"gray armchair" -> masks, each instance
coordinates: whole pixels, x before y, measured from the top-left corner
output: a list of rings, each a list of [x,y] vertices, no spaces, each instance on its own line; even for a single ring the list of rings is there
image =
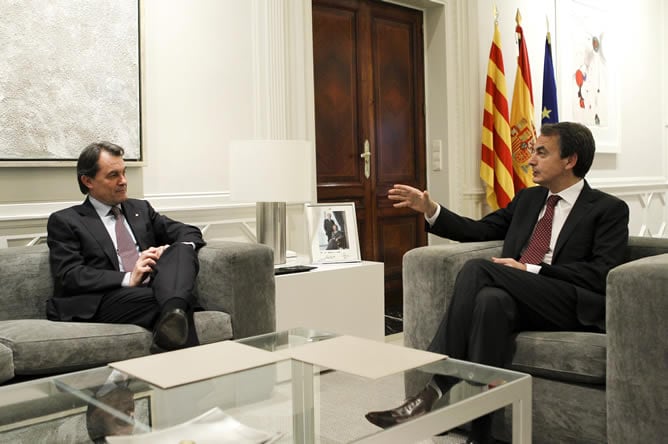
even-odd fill
[[[0,383],[8,380],[12,382],[23,378],[60,373],[92,367],[149,354],[152,339],[152,333],[136,325],[74,322],[55,322],[46,319],[46,300],[54,292],[46,244],[37,246],[0,249]],[[275,331],[275,293],[273,251],[265,245],[220,241],[211,241],[199,251],[200,269],[196,284],[197,300],[204,310],[195,313],[195,327],[202,344],[234,338],[241,338]]]
[[[662,442],[668,429],[668,380],[666,373],[668,362],[668,239],[630,237],[626,263],[612,270],[608,275],[606,333],[576,332],[520,332],[515,339],[515,353],[510,368],[533,374],[533,443],[562,443],[566,442],[599,443]],[[455,279],[462,265],[472,258],[489,258],[500,254],[502,242],[481,242],[477,243],[461,243],[417,248],[405,254],[403,261],[404,303],[404,339],[407,346],[425,350],[435,333],[450,300]],[[510,411],[495,416],[495,434],[499,439],[510,440]],[[424,375],[413,375],[406,380],[407,393],[412,394],[425,383]]]

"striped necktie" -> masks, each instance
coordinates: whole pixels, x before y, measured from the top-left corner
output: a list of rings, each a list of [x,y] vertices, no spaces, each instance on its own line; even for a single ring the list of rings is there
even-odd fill
[[[557,195],[552,195],[547,200],[545,213],[536,225],[528,245],[521,257],[519,262],[527,264],[540,264],[543,260],[549,248],[551,237],[553,219],[555,206],[561,198]]]

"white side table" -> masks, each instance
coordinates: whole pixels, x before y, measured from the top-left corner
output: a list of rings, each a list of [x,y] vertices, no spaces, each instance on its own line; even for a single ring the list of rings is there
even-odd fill
[[[275,276],[276,290],[276,330],[280,331],[296,327],[304,327],[384,341],[384,263],[364,261],[359,263],[327,264],[316,264],[317,268],[307,272],[279,275]]]

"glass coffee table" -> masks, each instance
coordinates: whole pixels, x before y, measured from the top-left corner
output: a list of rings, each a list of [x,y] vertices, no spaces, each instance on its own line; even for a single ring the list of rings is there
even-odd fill
[[[291,359],[285,359],[275,363],[168,389],[161,389],[108,367],[103,367],[9,386],[0,389],[0,441],[41,438],[32,442],[61,440],[71,442],[90,442],[90,437],[110,436],[109,442],[165,442],[177,435],[177,443],[229,442],[322,443],[411,443],[423,440],[505,406],[512,406],[513,443],[531,443],[531,377],[525,374],[452,359],[445,359],[408,371],[372,380]],[[403,401],[411,379],[425,380],[437,373],[462,380],[434,408],[430,413],[400,425],[383,430],[369,423],[364,416],[368,411],[392,409]],[[333,338],[333,334],[306,329],[293,329],[244,339],[237,342],[268,351],[276,351]],[[55,428],[61,435],[39,435]]]

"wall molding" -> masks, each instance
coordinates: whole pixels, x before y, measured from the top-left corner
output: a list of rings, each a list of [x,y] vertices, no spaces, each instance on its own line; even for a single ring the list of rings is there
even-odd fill
[[[623,196],[631,194],[636,194],[640,192],[657,191],[664,191],[668,190],[668,178],[659,176],[654,177],[642,177],[612,178],[587,179],[588,183],[594,188],[598,189],[617,196]]]
[[[229,208],[254,207],[254,203],[234,203],[230,201],[229,192],[182,193],[145,195],[144,199],[149,200],[156,210],[160,212],[171,211],[197,211]],[[81,203],[84,199],[73,201],[16,203],[0,205],[0,222],[37,219],[46,219],[53,212]]]
[[[215,192],[179,193],[152,194],[144,196],[144,199],[149,200],[156,210],[160,212],[199,212],[213,210],[254,209],[254,203],[240,203],[231,201],[229,191],[217,191]],[[668,177],[655,177],[606,178],[598,179],[587,179],[592,187],[620,197],[624,197],[652,193],[668,193]],[[76,201],[15,203],[0,205],[0,222],[6,222],[36,219],[45,219],[54,212],[81,203],[81,199]],[[459,194],[459,199],[468,202],[480,201],[484,200],[484,191],[481,186]]]

